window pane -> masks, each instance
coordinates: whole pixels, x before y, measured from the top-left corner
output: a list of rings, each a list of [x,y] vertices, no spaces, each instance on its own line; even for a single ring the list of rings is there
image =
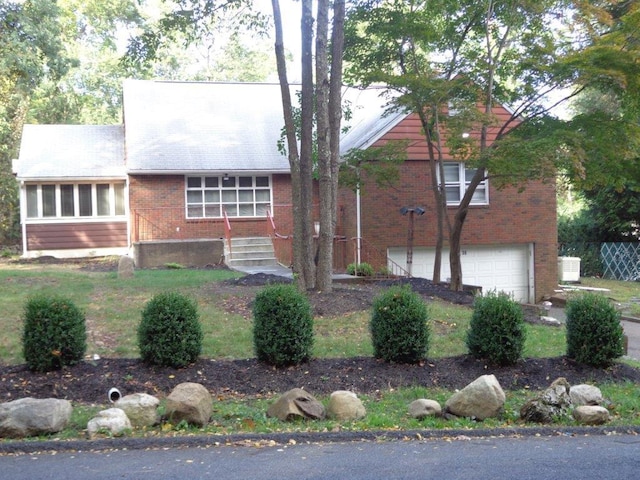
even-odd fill
[[[269,177],[265,176],[261,176],[263,177],[256,177],[256,187],[268,187],[269,185]]]
[[[79,216],[92,216],[92,185],[82,184],[78,186],[79,202]]]
[[[256,201],[265,202],[269,202],[270,200],[270,191],[268,190],[256,190],[255,195],[256,193]]]
[[[125,184],[114,184],[115,196],[115,215],[125,215],[125,200],[124,196]]]
[[[256,207],[256,216],[266,216],[266,214],[269,208],[269,204],[257,204]]]
[[[57,216],[55,200],[55,185],[42,185],[43,217],[53,217]]]
[[[187,191],[187,203],[191,204],[202,203],[202,191]]]
[[[198,218],[202,217],[202,207],[200,206],[189,206],[187,209],[187,214],[188,218]]]
[[[190,188],[200,188],[201,186],[201,178],[199,177],[188,177],[187,180],[187,187]]]
[[[470,182],[477,170],[478,169],[465,168],[465,180],[466,182]]]
[[[452,187],[446,187],[445,192],[446,190],[447,203],[459,203],[460,199],[460,189],[457,187]]]
[[[97,202],[97,216],[106,216],[110,215],[110,207],[109,188],[109,184],[96,184]]]
[[[248,204],[250,205],[244,204],[240,204],[239,216],[254,216],[254,208],[253,204]]]
[[[486,203],[486,190],[484,186],[483,185],[479,185],[474,192],[474,193],[472,197],[471,203]]]
[[[253,185],[253,177],[239,177],[239,186],[242,187],[252,187]]]
[[[237,206],[234,204],[226,204],[222,206],[226,212],[228,216],[238,216],[237,213]]]
[[[37,190],[38,189],[37,185],[27,185],[26,189],[27,201],[27,218],[34,218],[38,216]]]
[[[237,200],[237,192],[234,190],[230,191],[222,191],[222,198],[223,202],[236,202]]]
[[[459,167],[457,163],[452,164],[445,164],[443,165],[445,180],[446,183],[450,183],[459,182]]]
[[[203,185],[207,188],[214,188],[218,187],[218,177],[205,177],[205,185]]]
[[[205,217],[217,217],[217,218],[221,217],[220,211],[220,207],[219,203],[214,205],[206,205],[205,208]]]
[[[242,202],[253,202],[253,191],[251,190],[241,190],[237,193],[239,193],[239,201]]]
[[[66,217],[70,216],[74,216],[74,185],[60,185],[61,203],[61,215]]]
[[[204,194],[205,198],[205,202],[209,203],[220,202],[220,192],[216,190],[217,191],[205,191]]]
[[[222,186],[224,188],[228,188],[235,187],[236,185],[236,177],[223,177]]]

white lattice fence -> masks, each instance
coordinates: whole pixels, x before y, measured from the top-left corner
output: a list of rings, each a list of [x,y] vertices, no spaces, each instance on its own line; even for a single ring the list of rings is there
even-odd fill
[[[640,243],[602,243],[600,251],[604,277],[627,281],[636,281],[640,280]]]

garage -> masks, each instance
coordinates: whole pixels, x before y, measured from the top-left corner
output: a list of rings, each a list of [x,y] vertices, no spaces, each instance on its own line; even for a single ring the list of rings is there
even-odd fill
[[[461,257],[463,280],[464,284],[482,287],[483,292],[493,290],[506,292],[519,302],[528,303],[534,294],[533,247],[527,244],[516,244],[518,245],[478,246],[462,247],[461,252]],[[435,248],[414,247],[413,254],[412,273],[414,277],[432,278]],[[406,269],[406,260],[407,254],[406,247],[389,247],[388,252],[389,259]],[[450,279],[449,256],[449,249],[443,249],[443,257],[441,277],[445,281]]]

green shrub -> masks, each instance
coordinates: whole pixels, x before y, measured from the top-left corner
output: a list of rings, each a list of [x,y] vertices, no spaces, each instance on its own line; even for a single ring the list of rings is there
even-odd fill
[[[33,371],[44,372],[60,369],[64,366],[75,364],[82,360],[86,351],[86,326],[84,313],[70,300],[61,296],[36,295],[28,299],[24,308],[23,352],[28,368]]]
[[[310,359],[313,345],[313,319],[311,306],[308,298],[293,285],[275,284],[266,287],[256,295],[253,308],[254,324],[253,335],[255,352],[258,359],[263,362],[277,366],[297,365]]]
[[[569,299],[566,305],[567,356],[581,363],[597,367],[609,365],[615,359],[624,354],[624,342],[623,329],[620,322],[620,314],[606,297],[588,292]]]
[[[138,328],[138,344],[142,360],[150,365],[167,366],[177,368],[183,367],[196,361],[201,351],[203,334],[195,301],[178,292],[166,292],[155,295],[146,305],[142,312],[142,318]]]
[[[430,339],[430,328],[428,322],[428,310],[421,297],[406,287],[392,287],[374,299],[370,324],[370,330],[375,357],[384,359],[389,362],[408,363],[416,363],[427,357]]]
[[[476,357],[485,359],[497,365],[511,365],[516,363],[522,356],[526,335],[524,320],[524,314],[521,306],[505,293],[489,292],[485,295],[476,297],[474,301],[470,327],[467,333],[466,344],[470,354]]]
[[[349,275],[363,276],[365,277],[374,276],[375,272],[374,268],[370,264],[363,262],[359,264],[352,263],[348,265],[346,270]]]

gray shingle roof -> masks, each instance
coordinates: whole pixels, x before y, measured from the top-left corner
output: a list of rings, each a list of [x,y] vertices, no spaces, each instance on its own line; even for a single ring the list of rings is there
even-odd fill
[[[126,178],[124,162],[124,131],[121,125],[104,126],[96,125],[25,125],[22,134],[19,160],[14,163],[14,172],[18,178],[35,180],[42,179],[114,178]]]
[[[283,124],[280,90],[278,84],[189,83],[129,80],[124,83],[124,114],[126,134],[128,172],[143,172],[250,171],[289,172],[289,160],[278,151],[277,144]]]
[[[124,84],[124,126],[42,125],[24,125],[20,158],[14,168],[19,178],[28,179],[102,177],[123,177],[127,174],[146,173],[166,174],[175,173],[235,172],[260,173],[289,172],[289,160],[276,148],[284,124],[279,84],[169,82],[128,80]],[[385,115],[386,99],[382,97],[383,88],[356,89],[345,88],[342,99],[349,101],[352,118],[342,124],[350,128],[342,138],[341,152],[345,153],[352,148],[367,148],[406,115],[395,113]],[[292,100],[296,103],[295,91],[298,87],[292,85]]]

